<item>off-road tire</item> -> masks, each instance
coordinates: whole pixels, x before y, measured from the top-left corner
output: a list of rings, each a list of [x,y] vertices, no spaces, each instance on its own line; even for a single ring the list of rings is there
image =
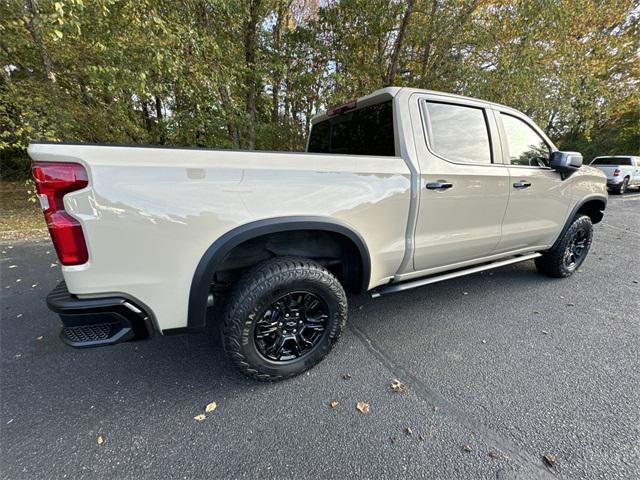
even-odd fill
[[[339,337],[346,322],[348,309],[346,295],[342,286],[333,274],[316,262],[304,258],[280,257],[263,262],[248,270],[232,288],[226,302],[226,308],[222,328],[224,350],[233,365],[249,378],[260,381],[278,381],[301,374],[321,361],[329,352]],[[323,300],[330,311],[323,336],[312,349],[301,357],[283,362],[272,361],[261,354],[254,338],[254,330],[261,314],[279,296],[302,289],[311,292]]]
[[[569,227],[562,236],[550,250],[544,252],[542,256],[535,259],[535,264],[539,272],[555,278],[566,278],[573,274],[581,265],[584,261],[588,253],[593,237],[593,228],[591,220],[587,215],[577,215]],[[580,232],[586,233],[586,241],[583,253],[580,257],[572,266],[568,266],[565,260],[568,251],[571,247],[571,243]]]

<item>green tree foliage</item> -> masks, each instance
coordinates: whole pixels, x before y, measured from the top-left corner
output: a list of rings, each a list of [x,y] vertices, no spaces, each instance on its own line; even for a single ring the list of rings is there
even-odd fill
[[[24,151],[30,140],[41,139],[92,142],[137,143],[293,150],[303,148],[312,115],[323,108],[363,95],[389,84],[420,87],[480,97],[519,108],[533,117],[561,145],[579,149],[590,155],[605,153],[639,153],[639,8],[633,0],[341,0],[6,0],[0,4],[0,145],[3,158]]]

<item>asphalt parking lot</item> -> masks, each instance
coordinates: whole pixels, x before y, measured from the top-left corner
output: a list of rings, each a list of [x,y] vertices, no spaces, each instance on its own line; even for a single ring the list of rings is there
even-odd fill
[[[225,360],[214,329],[203,334],[164,337],[102,349],[72,350],[58,340],[59,320],[45,308],[44,296],[62,278],[52,246],[46,241],[2,244],[2,283],[1,358],[1,478],[391,478],[395,477],[466,478],[640,478],[640,192],[622,197],[611,196],[604,222],[596,226],[594,245],[582,269],[568,280],[551,280],[536,273],[533,261],[373,300],[365,296],[351,297],[349,328],[331,355],[306,375],[278,384],[256,384],[238,375]],[[218,407],[202,422],[193,419],[214,400]],[[396,393],[389,387],[395,378],[407,385],[406,393]],[[369,414],[361,413],[354,408],[358,400],[370,404]],[[554,455],[554,466],[543,458]]]

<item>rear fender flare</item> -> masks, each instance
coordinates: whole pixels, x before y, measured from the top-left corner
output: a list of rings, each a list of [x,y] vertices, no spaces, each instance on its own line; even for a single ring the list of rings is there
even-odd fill
[[[272,233],[299,230],[317,230],[338,233],[350,239],[358,250],[362,264],[362,278],[360,288],[360,293],[367,290],[370,281],[371,265],[370,256],[364,240],[359,233],[345,223],[335,219],[323,217],[303,216],[281,217],[265,219],[252,222],[236,227],[220,237],[208,247],[198,264],[194,273],[189,294],[187,329],[196,329],[204,327],[206,323],[207,299],[211,280],[217,268],[233,248],[246,241],[259,236]]]

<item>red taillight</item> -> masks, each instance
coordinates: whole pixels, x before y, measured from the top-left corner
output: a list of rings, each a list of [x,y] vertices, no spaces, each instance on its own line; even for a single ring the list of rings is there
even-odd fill
[[[73,163],[34,162],[32,167],[36,188],[39,195],[47,224],[53,243],[61,263],[65,265],[79,265],[88,261],[88,253],[81,225],[77,220],[69,215],[64,209],[63,198],[65,194],[87,187],[88,181],[87,173],[82,165]]]
[[[621,172],[619,169],[615,169],[613,173],[613,176],[619,176]]]

